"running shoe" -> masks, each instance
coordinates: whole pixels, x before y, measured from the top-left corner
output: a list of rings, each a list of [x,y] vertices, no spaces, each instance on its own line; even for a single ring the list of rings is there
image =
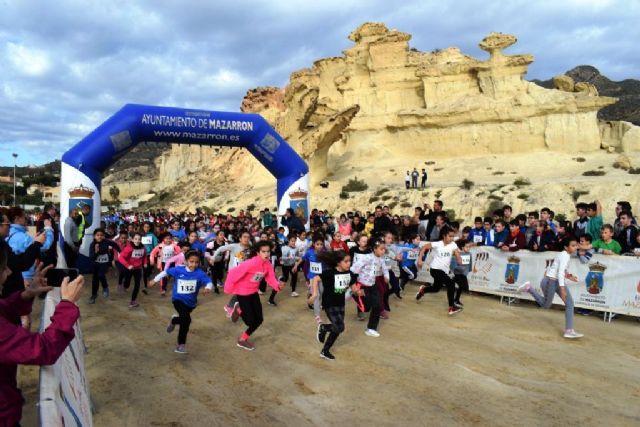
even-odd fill
[[[240,338],[237,342],[237,347],[249,351],[253,351],[255,348],[254,344],[247,340],[240,340]]]
[[[453,306],[455,307],[449,307],[448,314],[450,316],[452,316],[464,310],[463,309],[463,308]]]
[[[231,307],[225,304],[224,307],[223,306],[227,318],[231,318],[233,311],[233,307]]]
[[[277,306],[277,305],[276,301],[272,300],[268,300],[268,304],[272,306]]]
[[[365,335],[372,337],[378,337],[380,336],[379,332],[373,329],[366,329],[364,333],[365,333]]]
[[[463,309],[464,308],[464,304],[462,302],[458,301],[456,302],[454,302],[454,307]]]
[[[219,286],[217,285],[215,286],[214,287],[214,291],[216,294],[220,294]]]
[[[185,344],[180,344],[182,345],[178,345],[175,349],[174,352],[180,354],[188,354],[188,352]]]
[[[530,288],[531,288],[530,283],[531,282],[527,281],[518,287],[517,292],[521,293],[524,292],[529,292]]]
[[[136,301],[131,301],[128,306],[130,308],[135,308],[140,306],[140,304]]]
[[[325,341],[327,331],[326,330],[323,324],[318,324],[318,325],[316,337],[318,342],[320,343],[324,343]]]
[[[148,291],[147,288],[143,288],[142,291],[143,294],[148,295]]]
[[[103,292],[102,294],[104,298],[108,298],[109,296],[109,292],[108,288],[104,289],[103,288]]]
[[[313,304],[308,304],[308,309],[313,310],[314,308]]]
[[[264,293],[264,292],[259,290],[258,293],[259,295],[263,295]]]
[[[122,284],[118,284],[117,287],[117,289],[119,293],[123,293],[124,291],[124,286]]]
[[[241,315],[241,310],[238,302],[235,302],[233,308],[233,310],[231,316],[231,321],[234,323],[236,323]]]
[[[564,338],[571,339],[575,339],[580,338],[584,336],[584,334],[579,333],[572,329],[570,330],[566,330],[564,334]]]
[[[395,292],[395,296],[399,299],[403,299],[402,298],[400,291],[396,291],[398,292]]]
[[[327,360],[333,361],[335,360],[335,356],[332,355],[329,350],[322,350],[320,353],[320,357]]]
[[[166,291],[164,290],[161,291],[161,296],[164,297],[166,296]]]
[[[415,297],[418,302],[424,295],[424,292],[427,286],[421,285],[418,292],[416,293],[416,297]]]
[[[291,297],[299,297],[299,294],[298,293],[294,291],[294,292],[291,293]]]
[[[386,310],[382,310],[384,311],[381,311],[380,316],[381,319],[385,319],[385,320],[389,319],[389,315],[387,311]]]
[[[365,315],[364,313],[359,311],[357,314],[357,319],[360,321],[364,321],[366,316]]]
[[[89,304],[95,304],[96,302],[96,298],[95,296],[91,296],[89,300]]]
[[[169,323],[166,329],[167,333],[172,333],[175,328],[176,325],[172,322],[173,319],[179,317],[179,315],[175,314],[173,314]]]
[[[407,275],[409,279],[409,280],[413,280],[415,277],[414,273],[413,272],[409,267],[405,266],[402,267],[403,270]]]

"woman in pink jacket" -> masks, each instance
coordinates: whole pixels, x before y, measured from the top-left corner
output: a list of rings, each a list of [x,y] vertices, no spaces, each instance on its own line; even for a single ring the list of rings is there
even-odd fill
[[[271,250],[271,242],[262,240],[253,245],[250,259],[229,270],[224,287],[224,293],[237,296],[239,305],[238,309],[247,328],[238,340],[237,347],[250,351],[255,349],[254,344],[249,341],[249,337],[263,322],[262,306],[258,292],[260,283],[263,279],[278,293],[284,284],[277,280],[270,258]]]
[[[22,407],[24,400],[17,386],[16,376],[18,364],[39,365],[49,365],[55,363],[74,337],[74,325],[80,314],[76,303],[79,298],[84,279],[81,275],[71,283],[66,278],[61,285],[62,301],[57,305],[49,326],[43,333],[33,333],[11,322],[13,318],[31,313],[33,298],[52,289],[46,286],[44,276],[47,270],[39,264],[35,275],[24,291],[14,293],[4,299],[0,299],[0,427],[13,427],[19,424],[22,414]],[[4,241],[0,239],[0,291],[11,271],[7,266],[8,256],[8,247]]]

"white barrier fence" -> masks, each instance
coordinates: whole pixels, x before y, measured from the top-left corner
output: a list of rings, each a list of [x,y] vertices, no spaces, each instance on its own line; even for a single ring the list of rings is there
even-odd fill
[[[67,426],[92,427],[92,410],[88,382],[85,374],[84,361],[85,349],[79,321],[75,325],[75,338],[55,364],[50,366],[44,366],[40,369],[39,420],[42,427],[58,427]],[[43,330],[51,323],[50,318],[55,311],[55,307],[60,300],[60,291],[58,287],[47,293],[43,309],[41,326]]]
[[[576,307],[609,313],[614,313],[640,317],[640,261],[637,257],[617,256],[608,256],[595,254],[588,264],[582,264],[578,258],[571,258],[568,271],[578,277],[578,282],[566,280]],[[532,286],[539,289],[539,284],[545,272],[546,267],[552,262],[557,252],[532,252],[523,250],[512,253],[500,251],[491,247],[474,247],[472,251],[472,270],[468,277],[470,290],[476,292],[523,299],[534,300],[528,293],[517,293],[518,285],[530,280]],[[433,282],[426,262],[423,270],[419,272],[418,281]],[[563,304],[557,294],[553,304]]]

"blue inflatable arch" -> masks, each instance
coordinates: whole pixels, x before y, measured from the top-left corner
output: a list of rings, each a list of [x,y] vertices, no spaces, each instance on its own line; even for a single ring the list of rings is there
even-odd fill
[[[89,221],[81,247],[79,265],[85,264],[93,231],[100,224],[101,202],[101,176],[116,161],[132,148],[142,142],[153,142],[236,147],[245,148],[277,178],[277,192],[278,214],[282,215],[287,208],[294,208],[305,224],[308,220],[308,165],[259,114],[253,114],[209,111],[128,104],[120,110],[63,155],[61,177],[61,225],[65,221],[71,209],[88,205],[92,208]]]

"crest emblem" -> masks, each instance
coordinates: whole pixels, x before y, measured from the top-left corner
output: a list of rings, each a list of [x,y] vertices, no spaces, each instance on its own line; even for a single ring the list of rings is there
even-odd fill
[[[604,272],[607,267],[598,262],[589,265],[589,270],[590,270],[585,279],[586,286],[587,290],[590,294],[598,294],[602,292],[604,285]]]
[[[90,227],[92,222],[93,200],[93,196],[95,192],[93,189],[86,187],[80,184],[79,186],[72,188],[68,191],[69,197],[69,215],[72,209],[76,209],[79,211],[86,206],[89,206],[90,210],[89,214],[85,216],[86,227]]]
[[[296,216],[301,220],[302,224],[307,224],[309,216],[307,196],[308,192],[305,191],[299,188],[299,189],[289,193],[290,201],[290,208],[292,208]]]
[[[508,263],[506,267],[505,274],[505,282],[508,284],[515,284],[518,279],[520,263],[520,258],[516,256],[510,256],[508,259]]]

